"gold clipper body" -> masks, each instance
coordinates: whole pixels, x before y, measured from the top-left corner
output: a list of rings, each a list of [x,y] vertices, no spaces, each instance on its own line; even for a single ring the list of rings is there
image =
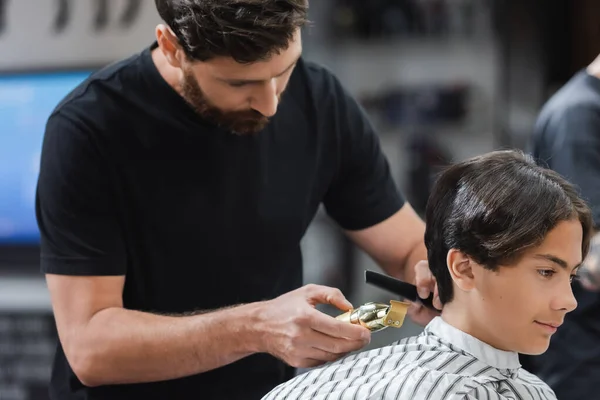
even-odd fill
[[[389,305],[372,302],[361,305],[360,307],[349,311],[336,317],[336,319],[349,323],[361,325],[373,332],[379,331],[391,326],[397,328],[402,327],[410,303],[406,302],[391,300]]]

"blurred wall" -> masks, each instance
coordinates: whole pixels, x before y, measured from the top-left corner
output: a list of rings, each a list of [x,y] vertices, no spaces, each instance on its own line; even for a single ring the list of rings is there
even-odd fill
[[[477,0],[476,10],[478,22],[475,35],[469,37],[445,36],[418,38],[399,37],[380,40],[360,40],[338,37],[332,38],[327,28],[331,23],[332,1],[311,2],[310,18],[314,23],[304,35],[304,48],[306,56],[323,64],[334,72],[350,93],[359,99],[367,95],[377,95],[393,87],[414,87],[466,85],[470,88],[465,121],[458,123],[441,123],[392,126],[381,124],[376,116],[371,115],[385,153],[388,157],[394,178],[405,194],[410,194],[407,173],[413,160],[408,144],[411,136],[420,132],[431,133],[432,137],[448,150],[454,160],[459,160],[491,150],[497,145],[495,135],[501,66],[499,41],[493,29],[491,5],[486,1]],[[364,269],[379,270],[378,266],[363,252],[354,247],[351,259],[340,247],[340,242],[331,238],[334,232],[324,215],[319,214],[303,240],[305,281],[340,285],[340,280],[335,281],[335,271],[349,271],[346,262],[351,261],[350,284],[341,282],[351,302],[356,305],[371,301],[387,302],[395,297],[391,294],[364,284]],[[422,329],[407,320],[401,330],[388,329],[375,335],[369,348],[379,347],[406,336],[417,334]],[[338,311],[326,309],[332,315]]]
[[[153,40],[153,31],[159,20],[153,0],[0,0],[2,23],[0,31],[0,70],[31,69],[72,66],[90,66],[102,65],[139,51]]]

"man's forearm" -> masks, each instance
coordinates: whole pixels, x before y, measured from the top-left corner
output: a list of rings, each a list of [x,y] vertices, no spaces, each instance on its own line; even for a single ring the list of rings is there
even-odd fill
[[[427,252],[423,241],[416,245],[415,245],[409,254],[404,258],[403,262],[400,260],[393,260],[387,263],[380,263],[380,265],[387,274],[403,281],[413,284],[415,284],[415,267],[418,262],[422,260],[427,260]]]
[[[418,262],[423,260],[427,260],[427,250],[425,246],[424,241],[420,241],[418,245],[414,247],[410,254],[407,258],[405,263],[403,267],[403,275],[402,280],[410,283],[415,284],[415,267]]]
[[[253,321],[259,306],[255,303],[203,314],[183,317],[165,316],[117,308],[106,309],[97,313],[82,332],[76,342],[77,350],[72,353],[77,355],[70,361],[75,372],[83,383],[89,386],[129,383],[139,383],[179,378],[203,372],[223,366],[256,352],[255,343],[251,340]]]

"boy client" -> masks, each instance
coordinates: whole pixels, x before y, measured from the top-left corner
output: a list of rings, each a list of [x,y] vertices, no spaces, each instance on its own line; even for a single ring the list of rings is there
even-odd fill
[[[276,387],[263,399],[429,399],[557,399],[552,390],[538,378],[521,368],[517,353],[540,354],[547,349],[552,335],[562,323],[565,315],[577,306],[571,287],[571,282],[588,250],[592,224],[590,210],[571,184],[555,172],[538,167],[531,158],[518,151],[498,151],[476,157],[452,166],[441,175],[432,191],[426,210],[427,226],[425,236],[430,268],[437,281],[443,312],[431,321],[420,335],[402,340],[381,348],[348,356],[326,366],[312,370]]]

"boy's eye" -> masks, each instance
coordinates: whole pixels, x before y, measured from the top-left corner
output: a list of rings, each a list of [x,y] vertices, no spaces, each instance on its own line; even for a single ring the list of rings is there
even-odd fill
[[[246,83],[242,82],[232,82],[228,84],[232,87],[236,87],[237,88],[242,87],[246,85]]]
[[[550,269],[544,269],[542,270],[538,270],[538,273],[542,276],[548,278],[552,277],[554,275],[555,271]]]

